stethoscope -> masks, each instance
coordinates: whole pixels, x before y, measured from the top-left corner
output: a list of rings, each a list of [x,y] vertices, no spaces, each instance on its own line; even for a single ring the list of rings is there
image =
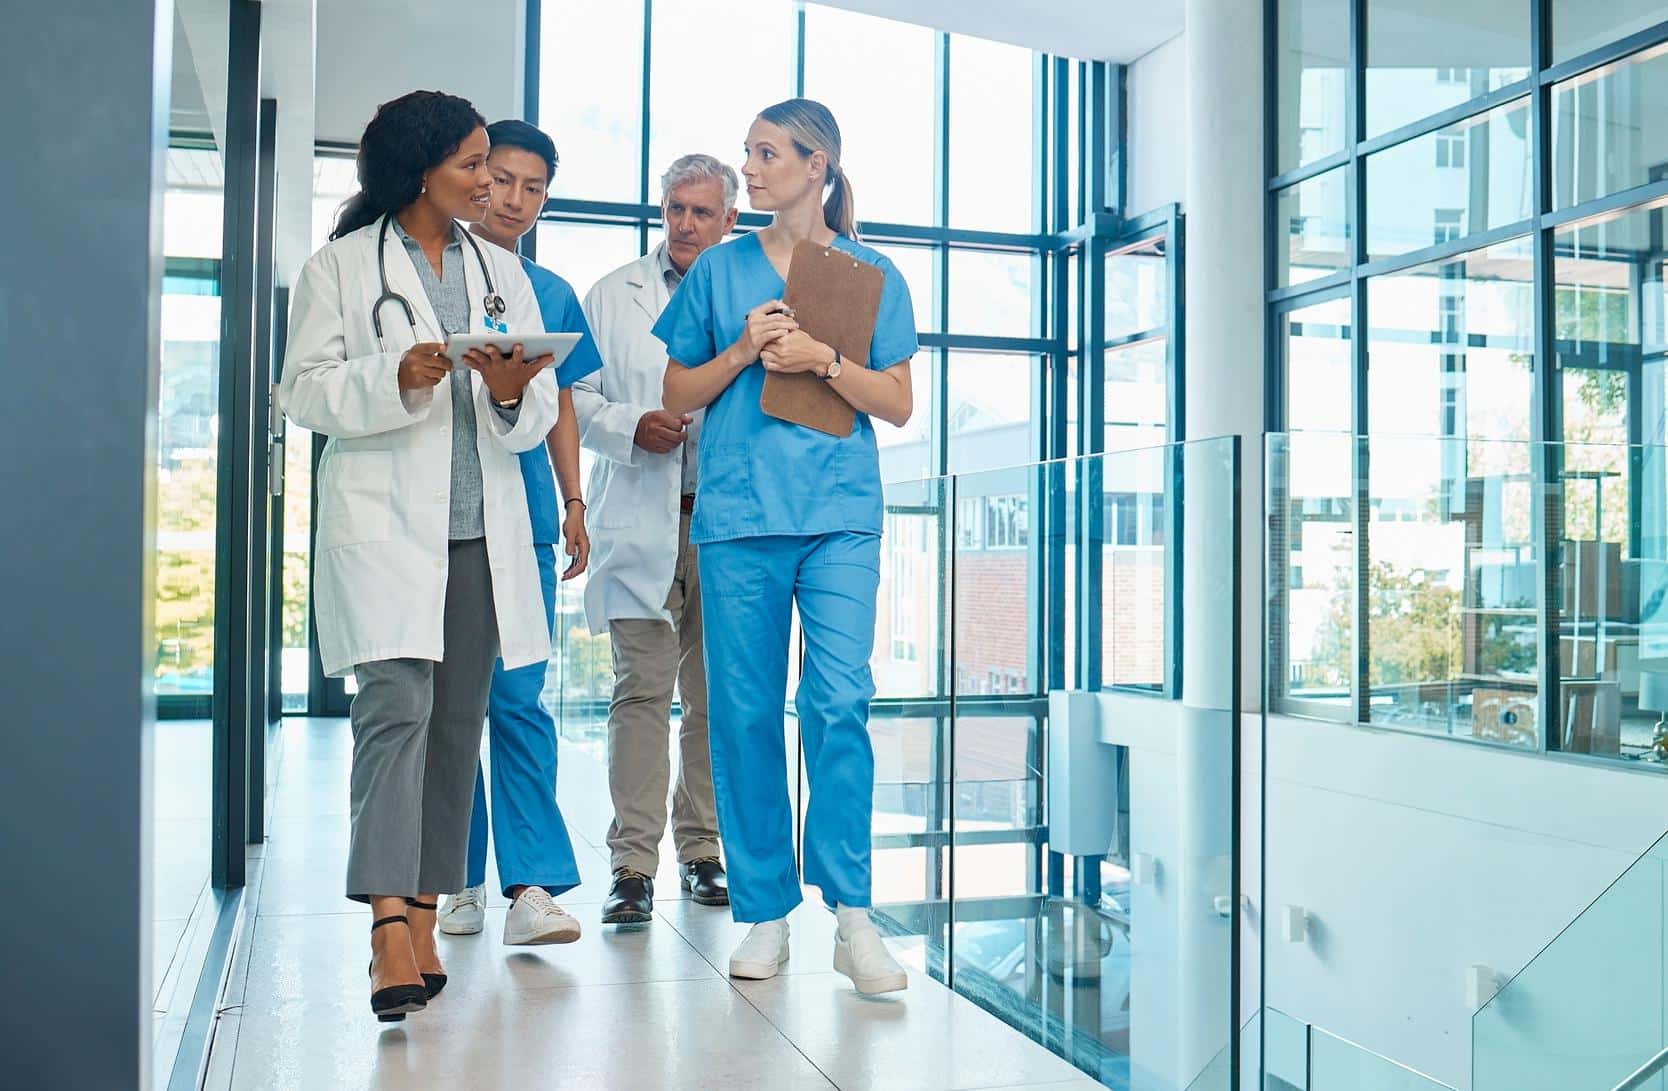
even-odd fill
[[[383,347],[383,328],[380,318],[380,308],[391,301],[399,305],[415,335],[415,316],[409,301],[402,295],[392,290],[386,273],[385,246],[392,214],[384,214],[379,230],[377,261],[381,293],[373,305],[372,320],[379,347]],[[486,285],[486,294],[483,301],[484,311],[483,326],[491,332],[508,333],[508,328],[502,317],[508,308],[502,297],[496,292],[489,268],[481,249],[472,235],[464,230],[463,235],[475,253]]]

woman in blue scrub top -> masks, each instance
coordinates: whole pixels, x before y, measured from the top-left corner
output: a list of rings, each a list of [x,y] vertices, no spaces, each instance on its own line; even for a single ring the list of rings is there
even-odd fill
[[[792,607],[798,605],[806,648],[796,701],[811,786],[804,845],[804,881],[819,888],[839,920],[833,963],[864,994],[904,989],[908,977],[887,951],[869,919],[873,755],[867,727],[883,507],[873,415],[901,427],[913,412],[909,361],[918,348],[909,289],[891,261],[855,240],[852,187],[840,165],[841,135],[832,114],[820,103],[796,98],[765,109],[748,130],[744,176],[752,208],[775,213],[768,228],[702,252],[653,329],[669,350],[663,403],[674,415],[707,410],[699,447],[701,471],[691,529],[703,587],[713,778],[729,870],[732,914],[754,926],[729,961],[731,976],[759,979],[775,976],[788,956],[788,914],[801,900],[785,771],[784,711]],[[781,303],[791,252],[803,240],[840,249],[884,270],[884,287],[866,368],[803,333]],[[856,410],[852,434],[839,438],[764,415],[758,403],[768,371],[816,374]]]

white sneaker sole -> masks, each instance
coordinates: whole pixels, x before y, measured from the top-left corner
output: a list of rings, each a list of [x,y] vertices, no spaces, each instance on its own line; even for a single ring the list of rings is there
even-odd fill
[[[849,954],[847,947],[843,944],[837,944],[834,952],[833,969],[849,978],[858,992],[867,995],[874,995],[906,990],[908,985],[907,973],[901,969],[896,972],[867,977],[859,976]]]
[[[783,952],[775,962],[731,959],[729,963],[729,977],[750,980],[766,980],[777,976],[789,961],[789,953]]]
[[[442,919],[438,926],[441,933],[454,936],[473,935],[478,934],[483,931],[484,919],[468,920]]]
[[[503,939],[504,946],[534,946],[567,944],[575,942],[581,938],[581,928],[569,926],[560,926],[545,932],[523,935],[506,933]]]

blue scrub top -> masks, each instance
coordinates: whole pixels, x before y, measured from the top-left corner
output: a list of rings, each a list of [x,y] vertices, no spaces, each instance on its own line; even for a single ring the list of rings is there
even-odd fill
[[[603,363],[583,314],[579,300],[571,286],[560,276],[522,257],[522,264],[532,284],[546,333],[574,332],[582,337],[555,372],[559,388],[566,389],[576,381],[600,369]],[[544,443],[520,455],[534,544],[559,544],[560,534],[556,485],[552,464]]]
[[[868,416],[858,412],[851,435],[840,438],[765,415],[759,405],[766,371],[755,359],[706,410],[699,443],[700,475],[690,540],[697,544],[767,535],[811,536],[842,531],[881,533],[883,505],[876,437]],[[786,287],[753,234],[706,249],[692,265],[652,330],[674,360],[689,367],[706,365],[741,335],[748,310],[782,295]],[[869,353],[869,368],[883,369],[910,359],[918,349],[912,304],[904,278],[884,255],[844,236],[836,236],[834,246],[884,270],[884,285]]]

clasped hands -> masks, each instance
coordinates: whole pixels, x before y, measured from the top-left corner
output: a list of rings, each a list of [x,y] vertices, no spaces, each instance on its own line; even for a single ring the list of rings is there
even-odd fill
[[[790,309],[780,300],[770,300],[749,311],[744,329],[736,344],[745,360],[759,359],[767,371],[786,374],[809,372],[823,377],[833,362],[835,354],[831,347],[818,341],[800,329]]]
[[[520,398],[528,383],[555,359],[548,353],[531,360],[524,359],[522,344],[516,343],[507,357],[494,346],[468,350],[462,358],[466,366],[479,373],[494,402],[508,402]],[[411,346],[402,357],[398,370],[398,384],[401,391],[433,388],[453,370],[453,362],[445,354],[445,344],[436,342],[420,342]]]

